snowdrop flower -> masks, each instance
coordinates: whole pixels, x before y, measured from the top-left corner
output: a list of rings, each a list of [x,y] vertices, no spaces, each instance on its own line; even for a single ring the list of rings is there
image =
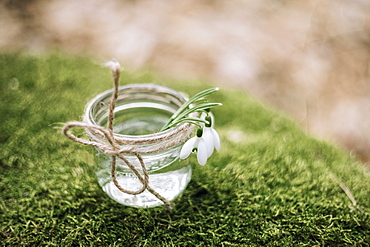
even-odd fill
[[[201,129],[198,129],[197,134],[196,136],[189,139],[183,146],[180,152],[180,159],[185,159],[195,150],[196,150],[198,163],[203,166],[205,165],[208,158],[208,154],[206,142],[204,139],[203,134],[203,129],[199,128]]]
[[[215,149],[218,151],[219,151],[221,146],[220,144],[220,140],[219,136],[217,132],[213,127],[213,120],[211,116],[207,115],[205,118],[206,121],[208,121],[203,130],[203,137],[207,147],[207,153],[208,157],[210,157]]]
[[[212,154],[215,148],[218,152],[221,146],[220,143],[220,139],[217,131],[213,128],[212,124],[213,124],[211,116],[208,115],[203,118],[209,123],[203,125],[203,128],[198,129],[196,136],[189,139],[183,146],[180,152],[180,158],[185,159],[196,149],[198,163],[203,166],[207,160]]]

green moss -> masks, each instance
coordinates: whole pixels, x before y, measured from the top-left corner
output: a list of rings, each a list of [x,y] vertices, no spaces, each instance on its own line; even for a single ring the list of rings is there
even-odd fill
[[[112,87],[109,72],[91,59],[56,54],[32,56],[21,54],[1,54],[0,59],[0,93],[1,97],[0,114],[0,243],[5,246],[226,246],[370,246],[370,177],[359,162],[332,145],[308,136],[292,121],[258,103],[246,93],[223,88],[210,97],[225,104],[215,110],[217,129],[221,136],[223,146],[221,152],[212,156],[205,167],[195,166],[193,178],[187,190],[178,198],[173,211],[168,213],[163,207],[148,209],[129,208],[111,201],[101,190],[95,181],[92,149],[69,141],[56,130],[58,123],[80,119],[86,102],[97,94]],[[136,73],[124,71],[122,78],[123,83],[157,83],[192,94],[212,86],[204,82],[183,82],[166,80],[149,73]],[[348,188],[358,205],[353,205],[350,196],[343,191]]]

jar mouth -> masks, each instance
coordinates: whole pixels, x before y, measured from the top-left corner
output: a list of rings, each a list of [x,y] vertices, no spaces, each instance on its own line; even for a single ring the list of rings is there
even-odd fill
[[[116,102],[115,114],[120,101],[129,100],[134,100],[135,95],[141,95],[140,98],[146,95],[153,95],[153,99],[161,104],[166,105],[166,110],[174,112],[184,103],[189,99],[182,94],[170,88],[152,84],[131,84],[119,87],[117,103]],[[107,112],[109,107],[110,99],[114,91],[112,88],[99,94],[88,102],[85,108],[85,112],[82,120],[88,124],[103,127],[97,119],[97,115],[101,114],[105,111]],[[117,140],[130,141],[146,139],[146,140],[157,139],[165,136],[167,137],[174,136],[178,133],[185,131],[191,133],[193,128],[188,124],[184,123],[166,130],[147,134],[132,135],[128,134],[114,133],[114,138]],[[100,108],[99,112],[96,111]]]

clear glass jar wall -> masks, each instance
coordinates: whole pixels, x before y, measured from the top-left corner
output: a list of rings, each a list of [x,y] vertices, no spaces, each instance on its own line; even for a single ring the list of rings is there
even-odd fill
[[[172,115],[186,100],[183,96],[176,91],[166,87],[148,84],[132,84],[120,88],[115,110],[114,130],[115,138],[121,138],[130,141],[139,141],[144,139],[159,138],[167,135],[171,130],[159,132],[164,125]],[[179,153],[183,143],[177,145],[157,152],[142,155],[146,168],[149,174],[149,185],[157,192],[167,200],[170,201],[177,197],[185,189],[191,178],[191,166],[187,161],[179,160]],[[142,193],[137,195],[132,195],[121,192],[114,184],[111,177],[111,156],[105,154],[97,149],[95,159],[97,170],[96,174],[100,185],[105,192],[114,200],[122,204],[135,207],[151,207],[161,205],[164,203],[146,190]],[[84,121],[88,123],[106,127],[108,120],[108,112],[110,100],[113,91],[109,90],[97,96],[87,104],[84,117]],[[142,185],[138,179],[122,160],[117,159],[117,165],[116,174],[118,183],[124,188],[132,191],[140,189]],[[162,146],[173,138],[179,138],[175,135],[170,138],[153,143],[144,143],[133,145],[138,151],[144,151],[158,146]],[[140,172],[141,170],[140,163],[135,155],[124,155]]]

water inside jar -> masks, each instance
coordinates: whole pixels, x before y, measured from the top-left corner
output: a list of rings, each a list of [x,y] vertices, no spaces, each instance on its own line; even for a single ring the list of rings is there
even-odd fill
[[[131,135],[141,135],[152,134],[160,131],[165,124],[175,111],[173,108],[160,104],[152,103],[141,102],[139,103],[134,103],[117,106],[115,110],[114,121],[114,132],[118,134]],[[104,127],[107,123],[107,116],[104,116],[102,120],[99,124]]]

